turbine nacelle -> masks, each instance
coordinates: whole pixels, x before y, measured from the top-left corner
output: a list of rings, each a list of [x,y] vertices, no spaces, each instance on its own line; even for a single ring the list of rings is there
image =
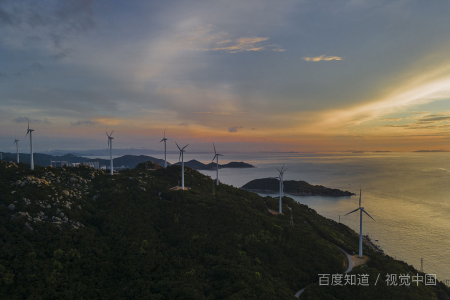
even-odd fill
[[[178,144],[175,142],[180,152],[179,161],[182,155],[182,153],[186,152],[185,151],[184,149],[189,145],[190,144],[188,144],[182,148],[180,148]]]
[[[213,162],[215,158],[216,160],[216,157],[220,156],[224,156],[224,155],[217,153],[215,147],[214,142],[213,145],[215,154],[212,160]]]
[[[164,131],[164,136],[162,140],[161,139],[160,143],[164,141],[167,141],[169,139],[165,138],[165,134],[166,128]]]

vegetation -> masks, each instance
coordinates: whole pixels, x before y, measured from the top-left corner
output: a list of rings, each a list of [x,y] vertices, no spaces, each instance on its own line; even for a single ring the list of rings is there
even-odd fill
[[[185,182],[190,191],[169,191],[180,179],[181,168],[176,166],[150,171],[137,169],[125,171],[113,176],[86,167],[72,168],[49,168],[37,167],[35,171],[29,171],[29,165],[0,162],[0,299],[295,299],[294,293],[307,285],[303,299],[446,299],[450,292],[441,282],[438,286],[387,287],[380,284],[373,286],[376,274],[416,272],[411,266],[367,249],[370,260],[366,266],[356,268],[352,273],[370,273],[371,287],[326,287],[316,285],[320,274],[343,273],[344,256],[336,244],[350,252],[357,251],[358,243],[357,235],[346,226],[320,216],[313,210],[286,197],[282,215],[272,215],[267,209],[277,209],[277,199],[234,188],[224,184],[214,187],[214,180],[190,168],[185,170]],[[294,225],[290,225],[291,213],[288,207],[292,209]]]
[[[342,191],[338,189],[327,188],[320,185],[312,185],[304,181],[285,180],[287,181],[283,181],[284,187],[284,192],[290,194],[294,195],[307,196],[314,196],[318,195],[323,196],[351,196],[356,194],[346,191]],[[279,192],[279,180],[272,178],[266,178],[262,179],[256,179],[249,182],[242,187],[242,189],[253,191],[268,192]]]

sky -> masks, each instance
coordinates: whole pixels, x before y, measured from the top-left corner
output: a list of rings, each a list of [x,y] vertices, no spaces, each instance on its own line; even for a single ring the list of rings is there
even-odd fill
[[[33,132],[33,145],[38,152],[56,149],[79,150],[107,148],[106,132],[114,131],[114,147],[159,149],[165,128],[169,150],[176,150],[175,144],[190,144],[191,151],[211,150],[213,141],[222,152],[245,151],[288,151],[311,152],[342,151],[402,151],[450,149],[450,1],[390,0],[313,0],[250,0],[120,1],[74,0],[56,1],[0,0],[0,151],[15,151],[13,143],[16,135],[23,153],[30,146],[26,133],[28,119]]]

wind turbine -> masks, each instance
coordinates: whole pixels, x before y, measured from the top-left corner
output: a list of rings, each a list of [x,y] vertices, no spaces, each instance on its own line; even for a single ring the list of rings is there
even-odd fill
[[[217,153],[215,147],[214,142],[213,145],[215,153],[215,156],[214,156],[212,161],[214,161],[215,158],[216,160],[216,185],[219,185],[218,172],[219,168],[219,164],[218,162],[219,156],[224,156],[224,155]]]
[[[375,221],[364,209],[364,207],[361,207],[361,190],[360,188],[359,206],[360,207],[350,212],[345,215],[344,216],[348,215],[359,210],[360,210],[360,227],[359,244],[359,257],[362,257],[362,212],[363,212],[369,216],[369,217]]]
[[[13,145],[16,144],[17,152],[17,163],[19,163],[19,148],[18,144],[19,140],[15,137],[15,141],[14,141]]]
[[[182,165],[182,188],[184,191],[184,154],[185,150],[184,150],[189,144],[185,146],[182,148],[181,149],[177,143],[176,144],[177,146],[180,151],[180,155],[179,160],[181,157]]]
[[[30,156],[31,170],[34,170],[34,166],[33,153],[32,134],[32,133],[34,130],[29,128],[29,119],[28,121],[28,127],[26,136],[27,136],[29,132],[30,136]]]
[[[160,143],[164,141],[165,155],[165,162],[164,167],[167,168],[166,152],[166,141],[169,139],[165,138],[165,134],[166,128],[164,131],[164,137],[160,142]]]
[[[276,169],[279,171],[279,179],[280,183],[279,190],[280,191],[279,198],[279,214],[283,213],[282,212],[282,202],[284,187],[283,179],[284,173],[287,169],[284,169],[284,164],[281,170]]]
[[[109,134],[105,131],[108,138],[108,146],[110,149],[110,174],[113,175],[113,165],[112,148],[112,139],[115,139],[112,136],[114,129],[111,133],[111,134],[107,135]]]

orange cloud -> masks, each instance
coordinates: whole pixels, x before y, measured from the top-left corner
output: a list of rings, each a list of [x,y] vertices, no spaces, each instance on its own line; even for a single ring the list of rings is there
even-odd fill
[[[342,57],[334,56],[330,56],[320,55],[322,56],[314,57],[303,57],[302,59],[306,61],[318,62],[319,61],[330,61],[335,60],[339,61],[344,59]]]

